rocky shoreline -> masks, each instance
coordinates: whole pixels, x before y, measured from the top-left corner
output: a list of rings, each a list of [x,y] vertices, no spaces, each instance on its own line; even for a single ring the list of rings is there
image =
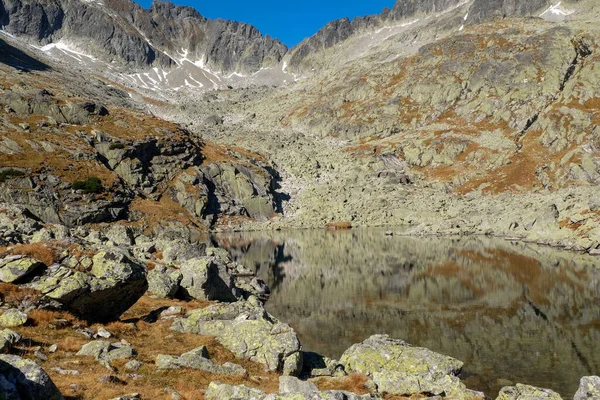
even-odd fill
[[[117,391],[120,386],[134,387],[149,373],[169,374],[178,371],[201,371],[208,374],[206,386],[198,388],[206,399],[394,399],[414,396],[457,399],[486,399],[485,394],[467,389],[459,377],[463,362],[383,335],[376,335],[347,349],[338,361],[304,351],[294,330],[266,311],[263,306],[271,291],[252,271],[231,260],[227,251],[169,236],[151,236],[127,225],[92,226],[69,229],[63,225],[40,224],[17,207],[2,204],[1,222],[13,229],[2,237],[11,244],[2,248],[0,274],[2,299],[0,323],[5,329],[1,331],[0,383],[7,399],[59,399],[70,396],[65,387],[78,398],[91,398],[84,385],[67,383],[76,376],[80,383],[87,371],[77,369],[77,359],[84,359],[105,371],[97,383]],[[214,345],[187,348],[175,351],[166,344],[163,350],[147,358],[143,342],[135,342],[139,329],[156,329],[153,324],[185,337],[214,338]],[[503,388],[496,399],[560,399],[560,395],[550,390],[519,384]],[[600,397],[600,377],[583,377],[575,400]],[[154,299],[143,317],[123,318],[144,298]],[[278,387],[264,387],[253,375],[261,370],[274,374],[270,379],[278,381]],[[347,384],[350,379],[360,381],[353,390],[322,390],[323,387]],[[225,362],[215,357],[215,345],[231,353],[234,359]],[[62,336],[77,336],[75,349],[66,351]],[[114,397],[121,399],[155,398],[141,393]],[[173,389],[172,399],[188,398]],[[42,337],[30,337],[38,329]]]

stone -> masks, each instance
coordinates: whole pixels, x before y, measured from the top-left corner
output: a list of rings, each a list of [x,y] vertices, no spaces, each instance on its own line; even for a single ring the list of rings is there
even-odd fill
[[[285,375],[297,375],[301,372],[302,362],[301,346],[295,331],[288,325],[280,322],[266,312],[260,303],[252,303],[248,301],[239,301],[234,303],[213,305],[205,308],[191,311],[185,317],[174,321],[172,329],[181,332],[215,336],[219,342],[239,357],[249,359],[264,365],[268,371],[276,371]]]
[[[132,394],[128,394],[124,395],[111,399],[112,400],[139,400],[142,398],[140,394],[138,393],[130,393]]]
[[[239,365],[232,363],[224,363],[223,365],[219,365],[208,359],[208,352],[205,346],[201,346],[201,347],[194,349],[179,356],[163,355],[158,355],[156,359],[156,364],[159,369],[172,369],[187,368],[206,371],[213,373],[221,373],[242,375],[246,375],[247,371]]]
[[[316,385],[310,382],[304,381],[292,376],[279,376],[279,393],[311,393],[319,391]]]
[[[40,399],[55,400],[63,400],[62,396],[46,372],[38,365],[34,362],[15,355],[0,355],[0,374],[3,378],[4,382],[0,382],[0,387],[4,386],[7,382],[17,389],[21,400],[36,400]]]
[[[148,291],[156,296],[160,298],[173,298],[179,289],[179,284],[182,279],[182,274],[177,270],[171,269],[161,265],[157,265],[156,267],[149,271],[147,276],[148,282]]]
[[[9,328],[12,327],[16,327],[24,325],[28,319],[28,315],[18,310],[13,308],[6,311],[0,316],[0,326]]]
[[[75,354],[79,356],[89,356],[93,357],[97,360],[110,363],[111,361],[119,359],[126,359],[135,357],[137,353],[130,345],[119,342],[113,343],[103,340],[96,340],[83,345],[79,352]]]
[[[516,386],[503,387],[500,392],[496,400],[562,400],[562,396],[551,390],[517,383]]]
[[[97,382],[106,384],[115,385],[126,385],[126,382],[122,380],[118,377],[114,375],[105,375],[97,379]]]
[[[124,366],[127,370],[132,371],[138,371],[143,365],[140,361],[136,360],[130,360],[132,361],[128,361]]]
[[[385,335],[374,335],[362,342],[354,345],[344,352],[340,360],[347,373],[355,372],[370,376],[381,392],[399,395],[409,395],[425,393],[440,394],[445,392],[451,393],[455,396],[471,396],[476,394],[469,392],[456,376],[461,370],[463,363],[458,360],[439,354],[425,348],[414,347],[401,340],[392,339]]]
[[[581,378],[579,387],[574,397],[574,400],[600,399],[600,376],[587,376]]]
[[[15,256],[9,256],[0,261],[0,281],[7,283],[12,283],[17,281],[30,275],[37,270],[45,267],[45,264],[35,259],[29,257]]]
[[[235,386],[233,385],[223,384],[216,382],[211,382],[208,387],[205,393],[205,400],[229,400],[238,399],[257,400],[261,400],[266,397],[266,393],[260,390],[244,386],[244,385]]]
[[[103,231],[104,235],[117,246],[131,246],[135,243],[132,229],[126,226],[118,224],[111,224],[107,230]]]
[[[22,336],[18,333],[9,329],[5,329],[0,332],[0,353],[10,350],[15,344],[19,343],[22,338]]]
[[[204,257],[202,258],[196,258],[185,261],[180,267],[182,278],[180,284],[181,288],[185,295],[196,299],[226,301],[236,301],[234,281],[225,264],[215,257]]]
[[[42,278],[33,284],[33,288],[43,293],[46,298],[61,303],[64,308],[89,321],[107,322],[118,319],[120,315],[132,306],[147,291],[146,267],[134,262],[124,255],[115,251],[100,251],[92,257],[92,264],[88,272],[81,272],[64,265],[57,266],[47,270]]]
[[[96,334],[98,336],[96,337],[101,337],[107,339],[111,337],[112,335],[111,333],[104,328],[103,327],[99,327]]]
[[[48,351],[50,353],[55,353],[58,349],[58,345],[56,344],[51,344],[53,345],[49,346]]]

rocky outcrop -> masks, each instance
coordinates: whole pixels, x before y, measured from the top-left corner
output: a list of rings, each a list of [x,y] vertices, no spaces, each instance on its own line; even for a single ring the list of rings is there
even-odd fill
[[[177,319],[172,326],[175,331],[205,335],[214,335],[219,342],[239,357],[249,359],[264,365],[265,369],[269,371],[276,371],[285,375],[296,375],[300,373],[302,366],[302,358],[300,342],[292,328],[276,319],[265,311],[260,303],[254,301],[214,305],[206,308],[189,312],[185,318]]]
[[[462,398],[484,398],[483,394],[468,390],[457,376],[462,367],[463,363],[452,358],[436,353],[424,348],[413,347],[403,341],[391,339],[386,335],[374,335],[360,344],[356,344],[349,348],[341,357],[340,364],[344,365],[346,372],[357,372],[371,377],[381,393],[385,393],[412,396],[410,395],[430,393],[436,395],[444,394],[451,397]]]
[[[13,355],[0,355],[0,389],[7,400],[35,400],[39,399],[58,400],[63,400],[63,397],[45,371],[33,361],[29,360]]]
[[[93,321],[106,321],[118,319],[120,315],[132,306],[147,291],[146,268],[121,253],[111,250],[97,252],[94,256],[85,256],[80,257],[70,256],[61,262],[46,269],[43,275],[36,278],[28,285],[41,292],[46,299],[56,302],[61,306],[85,319]]]
[[[195,61],[200,60],[211,69],[222,71],[255,72],[261,68],[277,64],[287,49],[282,43],[267,36],[262,36],[256,28],[247,24],[223,20],[208,20],[192,8],[176,6],[169,2],[154,1],[149,11],[129,0],[115,0],[98,3],[61,1],[49,4],[35,1],[11,1],[3,0],[0,9],[0,24],[10,33],[43,43],[66,42],[103,58],[107,61],[115,61],[139,67],[147,67],[151,65],[170,66],[180,63],[180,59],[187,57]]]

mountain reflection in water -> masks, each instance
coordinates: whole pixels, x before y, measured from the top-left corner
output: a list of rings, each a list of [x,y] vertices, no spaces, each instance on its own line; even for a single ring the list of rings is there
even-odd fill
[[[339,232],[307,231],[226,234],[213,238],[218,245],[228,249],[237,261],[257,270],[258,274],[273,290],[266,307],[270,313],[294,327],[305,349],[338,359],[346,348],[376,333],[384,333],[456,358],[465,362],[462,376],[467,386],[494,396],[501,387],[519,382],[554,389],[566,398],[575,395],[581,376],[600,375],[600,259],[588,256],[533,245],[486,238],[414,238],[385,235],[384,230],[366,229]]]

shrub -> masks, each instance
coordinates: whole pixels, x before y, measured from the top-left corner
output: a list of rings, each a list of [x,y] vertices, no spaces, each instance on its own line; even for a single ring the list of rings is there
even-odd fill
[[[0,171],[0,183],[2,183],[12,177],[22,176],[26,174],[24,172],[12,169],[7,169],[5,170]]]
[[[89,177],[84,181],[75,181],[72,185],[72,189],[77,190],[81,190],[85,193],[99,193],[103,191],[102,183],[100,179],[96,177]]]

